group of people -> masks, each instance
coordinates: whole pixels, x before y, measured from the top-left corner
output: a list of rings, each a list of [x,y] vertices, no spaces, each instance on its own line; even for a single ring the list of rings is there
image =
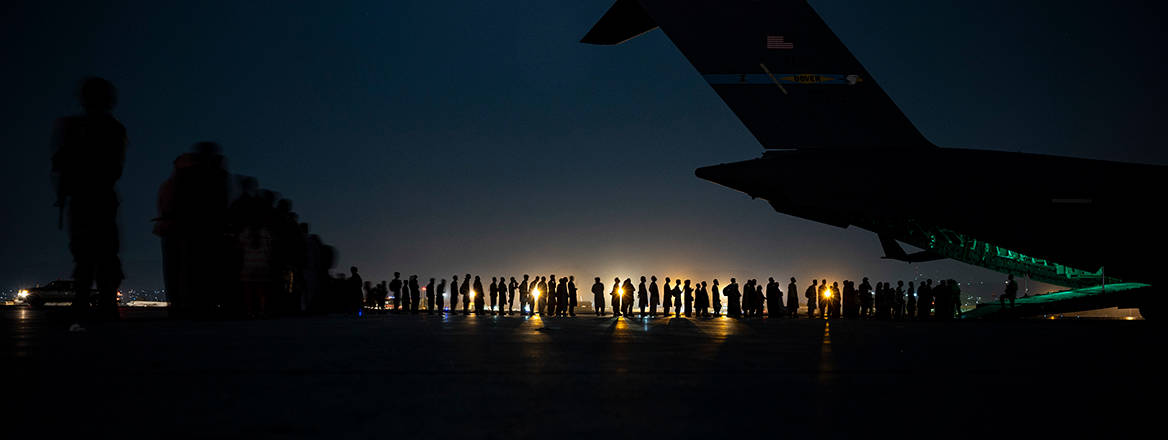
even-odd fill
[[[493,277],[485,289],[479,276],[452,276],[450,280],[430,278],[427,286],[421,287],[416,274],[403,281],[395,271],[393,280],[373,285],[367,281],[360,292],[368,309],[416,313],[459,313],[460,297],[462,314],[513,314],[551,316],[576,316],[579,298],[574,276],[562,277],[550,276]],[[785,294],[772,276],[764,286],[755,279],[748,280],[740,286],[734,277],[723,288],[716,278],[711,283],[667,278],[660,287],[656,276],[642,277],[635,286],[631,278],[614,278],[610,289],[596,276],[590,290],[593,295],[592,312],[597,316],[606,316],[610,305],[612,316],[657,318],[659,306],[666,317],[720,317],[724,314],[730,317],[797,317],[800,304],[796,278],[791,278]],[[858,286],[850,280],[828,284],[827,280],[813,280],[804,292],[807,317],[896,320],[921,319],[952,319],[960,315],[960,288],[954,280],[942,280],[935,285],[931,279],[921,282],[919,288],[913,284],[879,282],[873,287],[866,277]]]
[[[827,285],[827,280],[815,281],[803,292],[807,302],[807,317],[814,317],[818,307],[820,317],[836,318],[898,320],[929,319],[931,312],[933,319],[944,320],[957,318],[961,312],[960,287],[954,279],[940,280],[934,287],[932,278],[921,282],[918,289],[911,280],[906,287],[904,281],[898,281],[895,287],[889,282],[879,282],[873,287],[867,278],[863,278],[859,286],[855,285],[854,281],[844,280],[842,290],[837,282]],[[793,278],[789,290],[795,287]]]
[[[174,162],[174,172],[160,187],[154,232],[162,241],[164,278],[171,317],[239,316],[257,317],[347,310],[355,304],[342,294],[349,283],[343,277],[329,274],[336,261],[336,249],[324,243],[319,235],[311,233],[308,224],[301,222],[289,199],[282,198],[274,191],[262,188],[254,177],[234,175],[228,172],[225,157],[216,143],[201,142],[194,145],[193,151],[180,155]]]

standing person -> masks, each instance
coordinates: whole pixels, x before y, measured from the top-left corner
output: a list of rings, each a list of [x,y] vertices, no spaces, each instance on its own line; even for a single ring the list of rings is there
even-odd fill
[[[775,281],[773,277],[769,277],[767,286],[766,287],[767,313],[768,318],[775,318],[782,314],[781,309],[782,300],[779,288],[779,284]]]
[[[656,318],[657,308],[660,302],[660,291],[657,282],[657,278],[655,275],[651,277],[651,282],[649,286],[649,316],[652,318]]]
[[[858,290],[859,308],[859,312],[858,317],[864,319],[868,318],[869,316],[872,305],[872,296],[871,292],[872,288],[867,277],[864,277]]]
[[[401,293],[403,284],[399,272],[394,272],[394,277],[389,284],[389,289],[393,296],[392,304],[395,312],[400,312],[401,309],[402,297]]]
[[[545,316],[548,311],[547,309],[548,303],[548,297],[550,296],[549,287],[546,277],[541,276],[539,279],[538,287],[536,291],[537,299],[536,297],[537,305],[537,309],[540,316]]]
[[[842,306],[842,295],[837,282],[833,282],[831,289],[832,294],[830,298],[830,308],[831,312],[830,314],[831,318],[836,319],[840,318]]]
[[[1009,274],[1005,286],[1004,292],[999,298],[1001,309],[1006,307],[1005,303],[1008,298],[1010,304],[1009,307],[1014,308],[1018,289],[1018,285],[1014,278],[1014,274]],[[910,284],[910,290],[911,288],[911,282]]]
[[[684,313],[687,318],[692,317],[693,304],[694,300],[694,289],[691,285],[691,280],[687,279],[684,283],[684,305],[685,303]]]
[[[596,316],[604,316],[605,312],[605,301],[603,297],[604,293],[604,287],[599,276],[594,278],[594,283],[591,289],[594,296],[594,303],[593,301]]]
[[[704,281],[697,285],[695,302],[697,306],[697,315],[700,317],[709,317],[710,315],[709,311],[710,299],[707,288],[707,283]]]
[[[914,320],[917,307],[917,297],[913,282],[911,280],[908,284],[907,291],[905,317],[908,320]]]
[[[98,296],[97,315],[105,319],[118,319],[117,290],[124,278],[119,255],[120,243],[117,222],[118,198],[115,185],[123,174],[128,137],[125,127],[112,115],[117,99],[116,89],[110,81],[92,76],[82,82],[77,96],[85,114],[60,118],[55,121],[53,130],[51,167],[56,193],[56,203],[61,213],[68,212],[69,247],[74,263],[75,296],[72,305],[74,323],[69,327],[70,331],[84,331],[82,324],[89,316],[91,286],[96,284]]]
[[[829,299],[827,295],[835,293],[829,290],[826,279],[823,279],[819,285],[818,298],[818,305],[821,317],[827,317],[827,308],[829,304]]]
[[[807,309],[807,314],[809,319],[814,319],[818,295],[817,280],[813,279],[811,284],[804,293],[806,299]]]
[[[712,282],[712,287],[710,292],[712,299],[714,314],[715,317],[721,317],[722,304],[721,299],[722,294],[719,286],[719,282],[716,278]]]
[[[646,276],[640,276],[640,281],[637,287],[638,306],[640,310],[640,317],[643,318],[646,316],[646,309],[648,305],[648,290],[646,286]]]
[[[530,309],[530,304],[531,302],[529,298],[530,291],[529,280],[529,275],[524,273],[523,278],[518,287],[520,302],[520,314],[525,315]]]
[[[568,297],[567,278],[561,277],[557,285],[556,292],[556,305],[557,303],[556,312],[556,316],[561,317],[567,317]]]
[[[463,282],[460,293],[462,297],[463,311],[463,315],[469,315],[469,309],[471,301],[471,296],[473,296],[471,290],[472,286],[471,285],[470,274],[465,274]],[[481,290],[481,285],[479,287]]]
[[[516,295],[519,285],[515,277],[510,277],[508,285],[507,315],[512,314]],[[522,305],[521,308],[522,311]]]
[[[439,314],[444,313],[445,307],[445,297],[447,293],[446,286],[446,280],[443,278],[439,283],[435,296],[436,302],[436,309]]]
[[[474,302],[474,311],[477,316],[481,316],[484,311],[484,305],[485,299],[484,290],[479,276],[475,276],[473,286],[472,298]]]
[[[578,304],[578,293],[577,288],[574,282],[574,275],[570,275],[568,281],[568,313],[570,317],[575,317],[574,309]]]
[[[427,314],[433,314],[435,306],[435,295],[436,291],[435,278],[430,278],[429,282],[426,287],[426,310]]]
[[[917,320],[928,320],[930,316],[930,309],[932,305],[932,279],[928,279],[920,285],[918,289],[918,305]]]
[[[663,304],[663,312],[665,317],[668,318],[670,315],[670,310],[672,303],[672,289],[670,285],[670,278],[666,277],[664,281]]]
[[[450,313],[452,314],[456,312],[460,293],[460,290],[458,282],[458,277],[456,274],[452,276],[450,284]]]
[[[547,312],[549,315],[556,316],[558,311],[557,306],[557,295],[556,291],[557,287],[557,279],[555,275],[549,275],[548,280],[548,287],[546,296],[547,300]]]
[[[613,309],[614,317],[619,317],[622,313],[621,299],[622,291],[621,284],[619,278],[614,278],[614,282],[613,287],[611,294],[611,304]]]
[[[683,309],[682,296],[681,279],[674,279],[674,286],[672,292],[673,296],[674,308],[675,317],[680,318]]]
[[[621,300],[623,309],[622,313],[627,317],[631,316],[633,311],[633,296],[635,293],[635,287],[631,282],[631,278],[626,278],[622,286],[622,291],[623,295]]]
[[[411,275],[409,284],[410,290],[411,305],[410,312],[415,314],[419,311],[420,299],[420,288],[418,282],[418,275]]]
[[[496,301],[499,295],[498,284],[498,278],[493,276],[489,288],[490,308],[492,315],[496,309]]]
[[[790,277],[790,282],[787,287],[787,313],[792,317],[797,317],[797,315],[799,304],[797,297],[798,290],[796,280],[794,277]]]
[[[723,293],[727,296],[727,307],[728,305],[727,315],[732,318],[739,318],[741,315],[739,288],[735,278],[731,278],[729,284],[723,289]]]

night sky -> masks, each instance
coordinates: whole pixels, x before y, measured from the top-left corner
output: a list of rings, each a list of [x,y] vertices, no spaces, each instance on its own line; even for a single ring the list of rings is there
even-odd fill
[[[121,196],[122,254],[129,288],[161,288],[160,245],[150,231],[158,186],[171,172],[173,159],[199,140],[222,143],[232,172],[251,176],[293,201],[302,219],[340,252],[339,268],[357,264],[367,280],[388,279],[394,271],[438,278],[468,272],[481,275],[572,274],[585,279],[649,275],[701,278],[825,278],[912,279],[920,274],[999,286],[1002,275],[951,261],[912,265],[884,260],[875,234],[853,228],[841,229],[775,213],[765,202],[693,177],[696,167],[757,157],[763,149],[659,30],[614,48],[577,43],[613,0],[317,2],[119,2],[5,1],[0,16],[0,71],[4,85],[1,169],[9,189],[0,193],[5,212],[0,223],[0,288],[7,289],[69,276],[71,266],[66,234],[58,232],[49,175],[49,133],[54,118],[79,111],[72,94],[80,77],[98,74],[120,87],[119,116],[131,138]],[[937,145],[991,149],[1166,164],[1165,143],[1165,6],[1087,2],[820,1],[811,3],[921,131]]]

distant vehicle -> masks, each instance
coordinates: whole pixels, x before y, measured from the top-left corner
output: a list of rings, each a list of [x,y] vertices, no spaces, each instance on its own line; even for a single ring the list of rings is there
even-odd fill
[[[20,290],[16,297],[16,304],[25,304],[32,307],[40,307],[50,303],[72,303],[75,293],[74,282],[71,280],[55,280],[43,286],[34,287],[27,289]],[[95,290],[91,289],[91,299],[96,300],[97,296]]]

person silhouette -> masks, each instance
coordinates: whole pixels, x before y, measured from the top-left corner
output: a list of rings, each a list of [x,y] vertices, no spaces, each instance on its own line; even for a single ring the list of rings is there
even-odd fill
[[[640,317],[643,318],[646,316],[646,309],[648,305],[648,291],[646,285],[646,277],[641,275],[640,281],[637,287],[637,295],[638,301],[637,303],[640,310]]]
[[[779,289],[779,284],[775,281],[773,277],[769,277],[766,287],[766,296],[767,312],[768,319],[777,317],[781,315],[782,302],[781,293]]]
[[[439,314],[444,313],[445,301],[445,297],[447,293],[447,286],[446,281],[443,277],[440,281],[435,294],[436,306],[436,310]]]
[[[458,277],[455,273],[451,278],[449,293],[450,293],[450,305],[449,309],[450,313],[454,313],[457,309],[458,302],[460,291],[458,281]]]
[[[591,289],[594,296],[593,299],[594,309],[596,316],[604,316],[605,312],[605,301],[603,297],[604,293],[604,287],[599,276],[594,278],[594,283]]]
[[[698,282],[695,291],[695,299],[696,313],[698,317],[709,317],[709,307],[710,301],[707,289],[707,283],[703,281],[699,283]]]
[[[1011,308],[1015,307],[1015,301],[1017,296],[1018,286],[1013,274],[1008,274],[1008,277],[1003,294],[999,298],[1001,309],[1006,307],[1005,303],[1008,298],[1010,303],[1009,307]],[[910,287],[911,289],[911,282]]]
[[[681,279],[675,279],[674,281],[675,283],[672,291],[675,315],[676,318],[680,318],[681,314],[683,310],[682,297]]]
[[[574,282],[574,275],[568,278],[567,290],[568,294],[568,313],[570,317],[575,317],[574,310],[578,303],[577,288]]]
[[[664,283],[663,302],[662,301],[663,308],[663,316],[667,318],[670,316],[670,309],[672,305],[672,300],[673,296],[672,289],[669,276],[664,279]]]
[[[418,282],[418,275],[411,275],[409,284],[410,290],[411,305],[410,312],[413,313],[417,313],[419,311],[420,301],[420,290]]]
[[[711,287],[710,294],[714,311],[714,317],[721,317],[722,303],[721,299],[722,291],[719,287],[719,282],[717,279],[713,279]]]
[[[691,280],[687,279],[684,283],[684,315],[688,318],[692,317],[692,313],[694,298],[694,289],[691,285]]]
[[[621,283],[619,278],[614,278],[613,288],[611,294],[611,299],[614,317],[618,317],[622,315],[623,310],[621,301],[622,291]]]
[[[484,290],[479,276],[475,276],[472,291],[471,293],[474,301],[474,311],[477,316],[481,316],[484,311],[484,305],[485,299]]]
[[[499,295],[498,281],[498,277],[492,277],[492,282],[491,280],[489,289],[490,305],[490,309],[493,314],[496,309],[496,301]]]
[[[536,292],[537,296],[537,308],[539,315],[544,316],[547,312],[548,296],[550,295],[549,288],[546,277],[540,277],[539,279],[538,288]]]
[[[507,286],[508,297],[507,302],[507,310],[506,314],[509,315],[514,312],[515,298],[518,290],[519,284],[517,280],[513,276],[509,278]]]
[[[910,320],[915,319],[915,317],[917,306],[917,294],[914,286],[914,282],[910,281],[907,287],[906,298],[905,319]]]
[[[557,303],[557,312],[556,316],[561,317],[567,317],[568,299],[568,294],[567,277],[561,277],[557,285],[556,291]]]
[[[627,317],[631,318],[634,304],[633,300],[635,293],[635,287],[632,283],[630,278],[626,278],[621,288],[622,297],[621,298],[622,314]]]
[[[529,280],[530,278],[528,274],[524,274],[523,278],[518,287],[520,302],[520,314],[525,315],[530,309],[530,298],[529,300],[530,289]]]
[[[657,314],[657,309],[660,302],[660,291],[657,282],[657,276],[651,276],[651,282],[649,286],[649,315],[651,318],[655,318]]]
[[[426,310],[427,314],[433,314],[435,306],[435,295],[436,291],[435,278],[430,278],[428,283],[426,287]]]
[[[557,277],[553,274],[548,276],[548,286],[546,298],[547,298],[547,313],[552,316],[556,316],[558,312],[557,305]]]
[[[82,322],[89,314],[91,285],[97,282],[97,315],[104,319],[118,319],[117,291],[124,277],[119,254],[119,241],[117,221],[118,197],[115,187],[123,172],[128,138],[126,128],[111,114],[117,102],[117,91],[112,83],[102,78],[91,77],[83,80],[77,94],[84,114],[60,118],[55,121],[52,142],[52,174],[56,192],[56,204],[61,212],[68,212],[69,247],[74,261],[73,273],[75,293],[72,307],[76,320],[69,330],[83,330]],[[64,221],[60,215],[58,227]]]
[[[792,276],[787,287],[787,298],[786,306],[788,315],[792,317],[797,317],[797,315],[799,304],[797,296],[798,296],[798,289],[796,279]]]
[[[462,286],[460,292],[462,299],[463,309],[462,311],[464,315],[469,315],[469,311],[472,293],[471,290],[471,274],[465,274]],[[478,288],[481,289],[481,282]]]
[[[389,285],[389,289],[393,296],[392,302],[395,312],[401,312],[402,296],[402,282],[399,272],[394,272],[394,276]]]
[[[723,289],[723,293],[727,296],[727,315],[732,318],[739,318],[741,315],[741,311],[740,300],[741,296],[738,285],[735,278],[731,278],[729,284]]]
[[[809,319],[813,319],[815,316],[816,304],[819,293],[818,292],[817,280],[813,279],[811,285],[806,290],[804,294],[807,306],[807,314]]]

